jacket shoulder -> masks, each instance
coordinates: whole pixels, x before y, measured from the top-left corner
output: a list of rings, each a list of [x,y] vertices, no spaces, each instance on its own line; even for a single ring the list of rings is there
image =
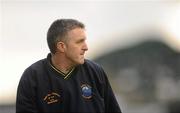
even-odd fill
[[[100,69],[101,71],[102,67],[103,66],[101,66],[97,63],[91,60],[86,59],[84,65],[85,65],[91,68]]]

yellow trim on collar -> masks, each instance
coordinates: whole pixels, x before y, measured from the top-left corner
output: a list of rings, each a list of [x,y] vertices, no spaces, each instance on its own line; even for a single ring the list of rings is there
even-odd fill
[[[53,69],[57,72],[64,76],[64,79],[67,79],[71,73],[72,73],[75,68],[76,67],[74,67],[66,74],[56,68],[51,64],[50,64]]]

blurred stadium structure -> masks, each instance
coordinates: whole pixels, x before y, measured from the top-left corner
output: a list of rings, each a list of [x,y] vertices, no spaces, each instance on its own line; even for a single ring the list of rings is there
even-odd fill
[[[180,75],[179,77],[180,69],[179,71],[180,63],[180,53],[176,51],[164,42],[159,40],[155,40],[156,39],[160,39],[161,35],[156,33],[149,34],[145,34],[141,36],[146,37],[150,37],[147,39],[154,39],[154,40],[145,40],[125,48],[117,49],[102,55],[94,59],[97,62],[102,65],[107,72],[111,82],[113,88],[117,94],[118,99],[119,97],[119,102],[122,107],[123,113],[151,113],[149,112],[158,113],[180,113]]]
[[[160,23],[167,27],[162,29],[166,30],[163,32],[154,25],[150,25],[152,29],[143,24],[141,24],[142,28],[138,31],[137,24],[143,23],[151,24],[156,21],[162,21],[159,18],[171,17],[160,15],[161,11],[156,15],[153,9],[159,9],[168,14],[171,12],[176,13],[177,4],[173,2],[163,2],[163,0],[158,2],[158,6],[154,0],[154,2],[129,2],[130,4],[126,2],[121,2],[119,7],[116,3],[111,3],[110,8],[108,3],[103,3],[104,8],[96,10],[91,1],[88,11],[95,13],[95,15],[89,13],[88,16],[83,13],[83,16],[91,17],[95,18],[93,21],[87,20],[90,24],[88,27],[93,31],[89,31],[90,37],[96,37],[90,40],[89,54],[90,58],[102,65],[107,73],[120,105],[123,113],[180,113],[180,79],[179,75],[180,71],[179,69],[180,65],[180,46],[178,40],[174,40],[174,37],[180,38],[179,35],[173,34],[176,30],[177,34],[180,28],[177,19],[172,18],[173,27],[164,25],[167,21]],[[47,51],[44,51],[44,47],[39,46],[40,41],[47,44],[41,40],[43,36],[30,32],[25,31],[24,26],[25,23],[21,25],[21,21],[17,21],[22,17],[17,16],[19,9],[13,10],[16,12],[11,14],[12,9],[19,6],[18,0],[8,0],[5,2],[4,8],[8,13],[4,19],[5,23],[4,26],[8,26],[10,22],[12,29],[14,25],[9,21],[12,14],[16,14],[14,18],[15,26],[20,25],[20,29],[16,29],[17,33],[27,34],[28,43],[27,42],[13,45],[19,35],[15,33],[14,29],[10,30],[15,37],[13,40],[10,32],[9,34],[9,27],[2,31],[0,31],[0,36],[7,36],[0,41],[5,42],[5,44],[0,42],[0,46],[5,48],[5,52],[12,48],[18,49],[14,46],[18,44],[19,50],[17,53],[17,60],[18,58],[29,57],[26,59],[22,59],[29,65],[33,61],[39,60],[34,56],[45,56],[40,52],[43,51],[46,55]],[[15,113],[15,93],[9,96],[9,102],[5,102],[6,98],[0,98],[0,113]],[[40,4],[32,3],[32,10],[31,5],[23,2],[22,4],[27,7],[23,14],[25,19],[29,18],[29,14],[34,17],[40,13],[30,12],[39,9]],[[18,82],[13,77],[18,69],[13,69],[10,75],[14,79],[8,80],[11,82]],[[61,6],[51,4],[50,6],[45,3],[45,6],[41,9],[47,11],[46,5],[53,9],[52,6],[56,8]],[[133,8],[127,11],[122,11],[118,16],[117,11],[120,6],[125,9]],[[129,24],[135,28],[134,31],[139,33],[132,33],[125,24]],[[126,27],[127,33],[126,37],[122,35],[123,30],[117,25]],[[119,22],[108,24],[109,20],[117,17]],[[98,35],[101,33],[106,35],[105,32],[110,32],[113,34],[107,36],[105,40],[102,35]],[[34,29],[39,32],[39,28],[36,30],[35,23],[30,25],[30,31]],[[47,20],[40,18],[41,24],[47,24]],[[32,43],[36,46],[32,48],[31,37],[34,37],[35,43]],[[76,6],[73,10],[79,8],[77,4],[82,3],[78,2],[70,6]],[[6,92],[0,92],[0,97],[5,97]],[[109,15],[111,7],[113,9],[112,18]],[[46,17],[53,17],[54,11],[50,12],[51,16],[43,15]],[[143,10],[142,7],[147,10],[138,14],[137,12]],[[7,58],[8,59],[0,59],[2,61],[13,61]],[[20,70],[26,66],[22,60],[22,66]],[[96,6],[99,8],[101,2],[98,2]],[[170,27],[174,28],[174,32],[169,30]],[[129,15],[127,22],[125,20],[128,18],[121,18]],[[102,18],[96,18],[101,13]],[[28,53],[25,53],[24,49],[28,49]],[[6,55],[11,57],[15,52],[11,54]],[[105,26],[107,29],[100,31]],[[104,23],[101,19],[107,19]],[[41,26],[46,30],[47,30],[47,27]],[[167,35],[170,32],[174,35]],[[24,40],[24,37],[23,37],[18,40]],[[28,56],[34,53],[31,58]],[[88,6],[83,1],[83,5]],[[159,8],[161,3],[163,8]],[[23,53],[22,57],[18,53]],[[100,36],[103,39],[98,40]],[[102,25],[100,24],[107,24],[107,26]],[[114,35],[115,32],[120,34]],[[136,13],[132,12],[136,9]],[[63,13],[68,17],[67,13]],[[97,25],[97,29],[93,28]],[[98,33],[95,35],[90,33]],[[93,43],[98,43],[95,45],[91,44]],[[28,58],[32,60],[28,62]],[[16,79],[20,79],[16,75]],[[136,17],[141,16],[140,19]],[[0,75],[1,78],[5,76]],[[8,43],[12,44],[7,46]],[[6,8],[6,2],[8,7]],[[15,7],[12,5],[18,5]],[[146,9],[146,5],[149,7]],[[29,43],[29,46],[25,47]],[[27,11],[29,11],[26,16]],[[179,16],[176,17],[180,19]],[[2,49],[0,48],[0,53]],[[155,14],[155,16],[151,15]],[[8,63],[4,66],[8,65]]]

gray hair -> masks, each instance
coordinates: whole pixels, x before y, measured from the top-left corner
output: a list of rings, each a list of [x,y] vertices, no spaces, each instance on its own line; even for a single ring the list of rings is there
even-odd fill
[[[84,29],[85,27],[85,25],[81,22],[77,21],[79,20],[71,19],[57,19],[59,20],[55,20],[51,25],[48,30],[47,35],[47,40],[48,46],[50,50],[50,52],[54,54],[56,51],[56,44],[60,41],[64,41],[65,38],[68,32],[76,28],[80,28]]]

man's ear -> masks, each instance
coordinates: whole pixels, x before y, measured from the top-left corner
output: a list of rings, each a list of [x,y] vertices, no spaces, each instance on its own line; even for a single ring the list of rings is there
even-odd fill
[[[66,47],[65,48],[65,43],[60,41],[60,42],[57,43],[57,50],[60,52],[64,52]]]

